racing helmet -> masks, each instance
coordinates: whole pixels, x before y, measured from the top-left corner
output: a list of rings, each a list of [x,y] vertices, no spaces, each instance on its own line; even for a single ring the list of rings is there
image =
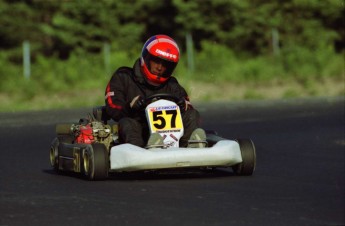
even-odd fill
[[[140,60],[141,66],[141,70],[145,78],[150,82],[154,84],[162,84],[167,81],[172,74],[179,60],[179,49],[177,43],[170,37],[166,35],[156,35],[149,38],[144,45],[142,51]],[[156,75],[151,72],[150,65],[150,61],[158,61],[162,63],[166,69],[162,75]]]

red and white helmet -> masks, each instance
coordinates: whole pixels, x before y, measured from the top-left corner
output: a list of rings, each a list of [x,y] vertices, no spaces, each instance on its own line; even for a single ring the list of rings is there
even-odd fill
[[[170,37],[166,35],[155,35],[148,39],[144,45],[142,51],[140,60],[141,62],[141,69],[147,80],[155,84],[161,84],[167,81],[172,74],[179,60],[179,55],[180,55],[178,46],[176,42]],[[151,73],[150,66],[150,61],[158,58],[163,63],[166,68],[166,70],[163,75],[159,76]]]

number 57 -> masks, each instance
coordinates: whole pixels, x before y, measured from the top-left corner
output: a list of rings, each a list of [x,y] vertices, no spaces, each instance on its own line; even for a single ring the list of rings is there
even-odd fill
[[[166,121],[167,115],[171,115],[171,117],[170,124],[171,128],[176,128],[176,122],[177,110],[168,110],[164,112],[166,113],[164,114],[163,115],[163,111],[157,111],[153,112],[153,121],[158,123],[153,123],[154,126],[158,129],[162,129],[166,127]]]

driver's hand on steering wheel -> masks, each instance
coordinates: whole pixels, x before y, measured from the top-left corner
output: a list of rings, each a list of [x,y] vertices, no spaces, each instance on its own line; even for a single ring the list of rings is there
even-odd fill
[[[135,97],[134,97],[130,103],[130,108],[135,111],[139,111],[143,109],[145,106],[145,100],[139,95]]]

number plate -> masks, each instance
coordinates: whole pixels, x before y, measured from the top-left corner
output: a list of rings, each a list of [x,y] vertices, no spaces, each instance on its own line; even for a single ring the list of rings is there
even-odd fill
[[[146,111],[149,127],[151,133],[159,133],[163,138],[166,144],[174,146],[178,145],[178,141],[183,134],[183,129],[184,129],[181,115],[179,107],[173,102],[165,100],[159,100],[147,106]]]
[[[148,113],[149,117],[151,131],[154,132],[165,131],[176,130],[180,130],[183,128],[181,116],[179,108],[176,106],[169,106],[165,107],[152,107],[148,109]]]

